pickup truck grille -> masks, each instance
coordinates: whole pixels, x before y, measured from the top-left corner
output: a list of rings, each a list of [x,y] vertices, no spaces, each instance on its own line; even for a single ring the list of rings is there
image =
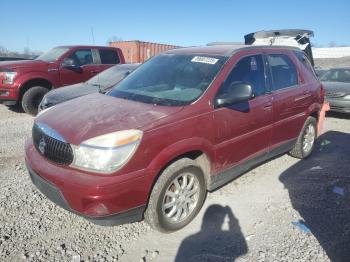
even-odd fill
[[[341,92],[335,92],[329,91],[327,92],[326,93],[326,97],[332,98],[336,98],[345,96],[345,93]]]
[[[45,132],[45,129],[41,128],[35,123],[32,130],[32,135],[35,148],[37,149],[39,153],[49,160],[58,164],[64,165],[68,165],[72,163],[73,159],[73,152],[71,147],[69,143],[64,142],[54,138]]]

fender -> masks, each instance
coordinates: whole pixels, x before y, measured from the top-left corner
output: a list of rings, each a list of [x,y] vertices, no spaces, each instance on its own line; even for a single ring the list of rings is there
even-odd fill
[[[197,137],[186,139],[177,142],[165,148],[161,151],[158,154],[151,162],[146,169],[150,170],[150,174],[152,174],[153,181],[158,175],[164,167],[165,167],[173,160],[184,154],[195,151],[200,151],[205,154],[208,159],[210,167],[210,171],[212,168],[212,164],[215,158],[215,154],[213,150],[213,146],[211,142],[205,139]],[[205,174],[206,176],[211,174]]]
[[[51,76],[44,72],[28,72],[28,73],[21,75],[16,79],[17,87],[18,85],[19,89],[22,88],[23,85],[29,81],[36,79],[42,79],[51,83],[52,87],[56,86],[55,85],[55,82],[54,84],[51,78],[53,78],[48,76]]]

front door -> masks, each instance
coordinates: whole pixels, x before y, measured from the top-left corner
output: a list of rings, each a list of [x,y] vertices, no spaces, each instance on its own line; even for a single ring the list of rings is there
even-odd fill
[[[236,104],[220,108],[214,109],[214,122],[216,130],[215,138],[216,142],[216,172],[220,172],[241,162],[247,160],[260,153],[267,151],[269,146],[271,134],[272,122],[272,99],[270,94],[266,90],[266,78],[263,55],[257,53],[249,55],[240,59],[234,66],[232,70],[219,90],[217,95],[221,95],[226,92],[231,83],[236,82],[242,82],[249,83],[252,87],[254,96],[250,101]]]
[[[86,81],[98,73],[97,67],[95,63],[93,58],[91,49],[78,49],[68,56],[68,58],[73,59],[74,63],[78,68],[77,69],[61,67],[60,72],[60,78],[62,86],[70,85]]]

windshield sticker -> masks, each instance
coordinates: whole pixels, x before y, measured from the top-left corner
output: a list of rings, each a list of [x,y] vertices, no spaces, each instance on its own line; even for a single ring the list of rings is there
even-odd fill
[[[219,59],[208,57],[199,56],[195,56],[191,61],[192,62],[196,62],[210,64],[216,64]]]

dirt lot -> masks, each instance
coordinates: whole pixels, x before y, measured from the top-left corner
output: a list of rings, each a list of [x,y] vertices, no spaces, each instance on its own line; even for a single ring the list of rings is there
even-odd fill
[[[325,132],[319,139],[313,155],[307,160],[299,161],[285,154],[252,170],[235,181],[208,195],[206,202],[200,213],[192,223],[184,229],[172,234],[161,234],[153,231],[143,222],[115,227],[103,227],[94,225],[52,204],[32,186],[25,169],[23,158],[24,139],[30,135],[33,118],[25,114],[11,111],[0,105],[0,260],[5,261],[143,261],[308,261],[349,261],[350,255],[350,119],[344,116],[334,115],[327,117],[325,124]],[[300,227],[291,222],[303,221],[306,227]]]

